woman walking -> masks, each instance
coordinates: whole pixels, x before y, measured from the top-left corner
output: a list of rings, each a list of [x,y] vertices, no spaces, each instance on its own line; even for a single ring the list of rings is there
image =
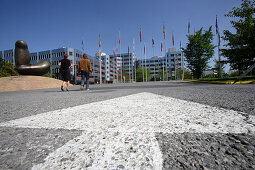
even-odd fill
[[[64,54],[64,59],[61,60],[58,65],[60,66],[60,70],[62,79],[63,81],[61,86],[61,90],[64,91],[64,85],[66,82],[66,90],[69,91],[69,85],[71,78],[70,72],[69,68],[73,66],[74,65],[71,65],[69,58],[68,60],[68,55],[66,54]]]

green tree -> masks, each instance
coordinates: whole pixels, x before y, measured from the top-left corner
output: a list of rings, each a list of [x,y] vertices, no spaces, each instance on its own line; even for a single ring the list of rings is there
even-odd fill
[[[163,68],[161,67],[157,67],[158,73],[156,76],[156,80],[158,81],[162,80],[161,81],[167,79],[166,78],[166,72],[164,75],[164,79],[163,78]]]
[[[140,67],[136,69],[136,81],[139,82],[143,82],[143,79],[142,68]]]
[[[18,75],[17,71],[15,70],[13,64],[11,62],[5,61],[0,57],[0,77],[16,76]]]
[[[226,57],[232,69],[236,69],[240,72],[238,73],[240,74],[250,66],[255,63],[254,56],[255,58],[255,18],[254,20],[255,7],[254,9],[255,0],[252,1],[248,0],[242,0],[241,7],[242,8],[235,7],[227,14],[225,16],[234,18],[235,19],[229,22],[234,26],[232,27],[236,29],[236,33],[232,33],[228,30],[224,30],[223,33],[224,33],[223,40],[227,41],[228,42],[225,46],[230,47],[227,49],[222,49],[222,55]]]
[[[185,69],[184,74],[184,78],[187,79],[192,79],[192,74],[189,70]]]
[[[210,59],[214,54],[214,50],[215,46],[212,43],[213,37],[212,30],[212,26],[206,31],[203,32],[205,33],[202,33],[203,29],[204,28],[202,28],[193,35],[187,35],[188,39],[188,41],[186,49],[183,48],[184,53],[185,53],[188,64],[188,67],[196,78],[200,78],[203,72],[208,66],[209,61]]]
[[[144,67],[140,67],[136,69],[136,81],[139,82],[143,82],[143,78],[142,69],[144,70],[144,81],[146,81],[146,76],[145,78],[146,74],[146,68]],[[147,81],[150,81],[150,75],[151,77],[150,73],[150,69],[147,69]]]

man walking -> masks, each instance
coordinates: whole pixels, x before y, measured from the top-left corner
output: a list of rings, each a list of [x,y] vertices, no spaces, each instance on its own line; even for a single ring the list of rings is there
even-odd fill
[[[81,85],[80,90],[83,90],[84,89],[84,85],[85,79],[86,77],[86,90],[89,90],[89,73],[92,73],[92,70],[91,63],[86,54],[83,54],[83,59],[81,59],[78,63],[78,72],[82,73],[81,74]]]

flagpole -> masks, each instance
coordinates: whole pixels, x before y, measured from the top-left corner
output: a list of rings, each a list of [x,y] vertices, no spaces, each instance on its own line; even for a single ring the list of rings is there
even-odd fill
[[[118,66],[117,62],[118,64],[117,55],[116,56],[115,54],[116,67],[117,83],[119,83],[119,82],[118,75],[119,77],[118,67],[116,66]],[[117,38],[116,40],[116,54],[117,54],[118,50],[117,43]]]
[[[167,56],[166,56],[165,57],[165,64],[166,76],[166,80],[168,80],[167,66]],[[163,25],[163,29],[165,44],[165,55],[166,55],[166,41],[165,30],[165,25]],[[163,54],[162,52],[162,56],[163,58]],[[164,77],[163,75],[163,79],[164,81]]]
[[[155,68],[156,66],[155,61],[155,57],[154,59],[154,82],[156,81],[155,72]],[[153,58],[154,56],[154,36],[153,38]]]
[[[165,68],[164,64],[163,51],[162,47],[161,49],[163,61],[162,65],[163,63],[162,69],[163,67],[163,76],[162,80],[164,80],[164,66]],[[161,44],[162,46],[162,41]]]
[[[190,20],[189,18],[188,27],[188,35],[190,35]]]
[[[100,44],[99,47],[99,61],[100,67],[99,65],[100,69],[100,84],[102,84],[102,76],[101,63],[101,37],[99,33]]]
[[[175,80],[177,80],[177,72],[178,60],[177,62],[178,59],[176,55],[174,56],[175,64]]]
[[[156,70],[155,66],[156,68],[155,58],[154,59],[154,81],[156,81],[155,70]],[[153,57],[156,57],[154,55],[154,46],[153,49]]]
[[[145,67],[146,75],[145,73],[146,79],[145,78],[146,82],[148,81],[147,78],[147,70],[146,57],[146,47],[144,42],[144,53],[145,63]]]
[[[143,81],[144,83],[144,71],[143,66],[144,68],[143,63],[143,58],[142,45],[141,31],[141,25],[140,27],[140,43],[141,53],[142,65],[141,69],[142,68]]]
[[[165,67],[166,75],[166,79],[168,82],[168,77],[167,66],[167,62],[166,49],[166,38],[165,40],[165,58],[166,56],[165,63],[166,61]]]
[[[180,42],[180,49],[182,60],[182,66],[183,70],[182,75],[182,82],[184,79],[184,70],[185,72],[184,67],[184,58],[181,47],[181,40]]]
[[[122,76],[122,67],[123,61],[121,55],[121,48],[120,35],[120,30],[119,32],[119,42],[120,48],[120,52],[121,66],[121,83],[123,83]]]
[[[131,83],[130,72],[130,58],[129,45],[128,47],[128,51],[129,63],[129,83]]]
[[[134,70],[135,74],[134,72],[135,76],[135,83],[136,81],[136,60],[135,63],[134,61],[133,54],[132,57],[132,64],[133,66],[133,62],[134,62],[134,68],[135,68]],[[135,39],[133,39],[133,52],[135,55]],[[133,72],[132,71],[132,73],[133,73]]]
[[[220,52],[220,45],[218,43],[218,51],[219,65],[219,78],[222,78],[221,63],[221,59]],[[218,36],[218,38],[219,38],[219,37]]]
[[[217,37],[218,41],[218,51],[219,65],[219,78],[222,78],[221,64],[220,49],[220,36],[218,27],[217,14],[216,16],[216,33],[218,36],[217,35],[218,39]]]
[[[113,81],[116,82],[116,68],[114,69],[113,67],[114,72],[113,76],[114,74],[113,78],[114,76]],[[116,55],[114,50],[114,46],[113,49],[113,57],[115,61]],[[115,65],[117,65],[116,63]]]
[[[142,43],[140,41],[141,53],[142,65],[141,69],[142,67],[142,71],[143,81],[144,83],[144,71],[143,66],[144,68],[143,60],[143,56],[142,47]]]

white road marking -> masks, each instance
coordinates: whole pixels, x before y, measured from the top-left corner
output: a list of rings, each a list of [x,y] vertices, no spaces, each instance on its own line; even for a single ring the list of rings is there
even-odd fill
[[[163,159],[157,141],[154,136],[154,132],[173,133],[182,133],[186,132],[197,133],[242,133],[255,132],[254,124],[250,124],[246,122],[246,118],[236,111],[223,109],[201,104],[158,95],[150,93],[140,93],[132,95],[117,98],[104,101],[87,104],[49,112],[1,123],[0,126],[31,128],[70,129],[83,130],[82,135],[70,141],[47,157],[45,163],[34,166],[34,169],[45,169],[72,168],[87,167],[87,169],[116,169],[117,167],[129,169],[143,168],[148,169],[162,169]]]

